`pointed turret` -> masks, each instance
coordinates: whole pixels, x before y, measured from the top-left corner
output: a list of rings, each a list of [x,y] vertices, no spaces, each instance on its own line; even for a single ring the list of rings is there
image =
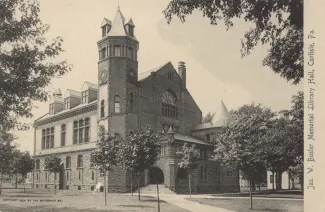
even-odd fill
[[[215,126],[220,127],[225,125],[227,120],[228,120],[229,116],[229,113],[226,107],[225,106],[223,101],[221,99],[220,105],[214,116],[214,118],[212,120],[212,124]]]
[[[115,16],[110,32],[107,34],[110,36],[127,36],[127,34],[125,28],[125,19],[119,8],[119,6]]]

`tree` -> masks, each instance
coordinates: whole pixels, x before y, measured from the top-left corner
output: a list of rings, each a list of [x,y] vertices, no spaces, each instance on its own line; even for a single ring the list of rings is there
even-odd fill
[[[217,25],[221,20],[228,28],[233,26],[235,19],[242,18],[247,22],[252,22],[255,26],[246,32],[242,41],[242,47],[241,51],[243,56],[249,55],[254,48],[259,45],[269,44],[268,54],[263,61],[263,66],[269,66],[274,72],[279,74],[288,81],[292,81],[294,84],[298,84],[304,76],[303,61],[303,0],[277,1],[256,1],[244,0],[240,1],[228,0],[199,0],[195,1],[187,0],[171,0],[167,7],[163,12],[168,22],[171,23],[172,16],[176,15],[183,22],[185,22],[185,18],[192,13],[196,9],[202,11],[203,15],[209,18],[212,25]]]
[[[140,201],[140,173],[148,169],[154,165],[157,159],[159,148],[157,141],[160,135],[155,133],[148,127],[144,130],[140,129],[132,130],[127,136],[124,142],[120,143],[119,159],[119,163],[123,169],[124,169],[136,172],[138,176],[138,197]]]
[[[198,167],[199,159],[199,154],[197,150],[196,149],[195,144],[191,145],[191,146],[187,143],[185,143],[182,148],[183,150],[183,156],[180,163],[179,162],[179,167],[184,169],[187,170],[188,174],[189,185],[189,189],[190,199],[191,197],[191,178],[192,170],[196,169]]]
[[[54,194],[56,194],[56,186],[55,182],[56,178],[56,174],[61,172],[62,168],[62,162],[60,158],[56,155],[51,155],[50,157],[45,160],[45,169],[46,169],[51,173],[49,174],[54,173]]]
[[[10,175],[12,171],[11,168],[12,168],[11,164],[14,158],[14,153],[13,153],[16,148],[16,146],[12,145],[12,143],[15,138],[12,134],[2,131],[1,127],[0,129],[0,196],[2,193],[2,187],[3,179],[4,175]]]
[[[264,159],[264,153],[263,149],[264,143],[261,138],[264,133],[264,128],[270,125],[274,115],[269,108],[264,107],[261,105],[256,105],[253,104],[249,105],[245,105],[236,110],[230,112],[230,118],[225,127],[221,128],[220,132],[216,139],[215,149],[213,158],[214,160],[226,165],[237,168],[242,174],[244,179],[249,180],[250,188],[250,208],[252,208],[252,186],[256,177],[259,173],[266,172],[266,162]]]
[[[14,166],[13,164],[15,170],[17,171],[14,172],[21,174],[22,178],[23,178],[24,188],[24,194],[25,192],[25,182],[27,174],[27,173],[31,172],[34,168],[34,161],[28,152],[21,152],[18,157],[16,161],[15,159]]]
[[[292,145],[291,153],[294,158],[294,162],[289,168],[289,172],[291,172],[293,176],[298,178],[300,182],[302,191],[303,191],[304,173],[303,157],[304,153],[304,93],[300,91],[295,95],[293,95],[292,100],[292,106],[290,110],[286,111],[284,111],[284,114],[289,117],[292,130],[293,131],[291,135],[292,135],[293,147]]]
[[[209,113],[211,112],[207,113],[207,115],[206,116],[202,118],[202,123],[207,123],[211,122],[215,115],[215,113]]]
[[[0,3],[0,118],[0,126],[3,126],[5,130],[9,130],[18,124],[18,117],[28,118],[32,117],[31,109],[33,108],[33,101],[45,101],[49,98],[45,89],[49,84],[52,78],[61,76],[68,72],[71,68],[66,61],[60,61],[56,59],[59,54],[63,52],[62,43],[62,38],[58,37],[49,43],[45,36],[50,27],[42,23],[39,16],[40,6],[38,0],[2,0]],[[27,125],[18,125],[21,130]]]
[[[107,205],[106,192],[106,178],[107,172],[113,170],[113,167],[117,165],[118,160],[118,148],[119,144],[122,140],[121,135],[117,134],[112,135],[108,134],[103,126],[99,126],[99,133],[97,143],[97,148],[91,152],[91,162],[98,167],[99,167],[100,171],[104,172],[104,177],[105,201],[105,205]]]

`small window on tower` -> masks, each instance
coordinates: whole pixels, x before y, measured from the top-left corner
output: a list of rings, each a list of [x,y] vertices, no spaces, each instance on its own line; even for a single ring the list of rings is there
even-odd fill
[[[114,46],[114,56],[118,57],[121,56],[121,46]]]
[[[114,112],[116,113],[120,113],[121,108],[120,107],[120,103],[121,105],[120,100],[120,98],[117,94],[114,98]]]
[[[100,59],[102,59],[106,58],[106,47],[105,47],[101,49],[100,54]]]
[[[173,79],[173,71],[169,70],[168,73],[168,79]]]

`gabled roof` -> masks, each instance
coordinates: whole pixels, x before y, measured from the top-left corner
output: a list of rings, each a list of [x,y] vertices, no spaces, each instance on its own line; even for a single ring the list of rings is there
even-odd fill
[[[125,19],[121,12],[119,8],[118,8],[113,22],[112,27],[108,34],[110,36],[127,36],[127,34],[125,28]]]
[[[96,84],[85,81],[82,87],[82,91],[84,91],[90,88],[96,90],[98,90],[98,85],[96,85]]]
[[[135,27],[134,23],[133,22],[132,17],[128,22],[127,24],[132,26]]]
[[[167,62],[167,63],[163,65],[150,70],[145,72],[140,73],[138,76],[138,80],[140,81],[144,80],[150,76],[152,72],[156,72],[158,71],[167,65],[170,64],[172,65],[171,62]]]
[[[105,18],[104,18],[102,23],[101,26],[102,27],[108,24],[108,25],[112,25],[112,22],[109,20]]]
[[[190,136],[186,135],[178,134],[174,134],[174,138],[175,140],[187,142],[197,144],[203,145],[214,146],[211,144],[206,142]]]
[[[73,96],[81,98],[81,92],[79,92],[74,90],[68,89],[67,90],[64,96],[65,98],[71,96]]]

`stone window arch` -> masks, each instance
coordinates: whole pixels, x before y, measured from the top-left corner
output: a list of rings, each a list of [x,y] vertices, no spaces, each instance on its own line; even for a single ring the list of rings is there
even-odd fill
[[[162,115],[167,117],[174,118],[176,119],[178,116],[177,97],[176,94],[171,90],[169,89],[165,91],[162,96]]]

